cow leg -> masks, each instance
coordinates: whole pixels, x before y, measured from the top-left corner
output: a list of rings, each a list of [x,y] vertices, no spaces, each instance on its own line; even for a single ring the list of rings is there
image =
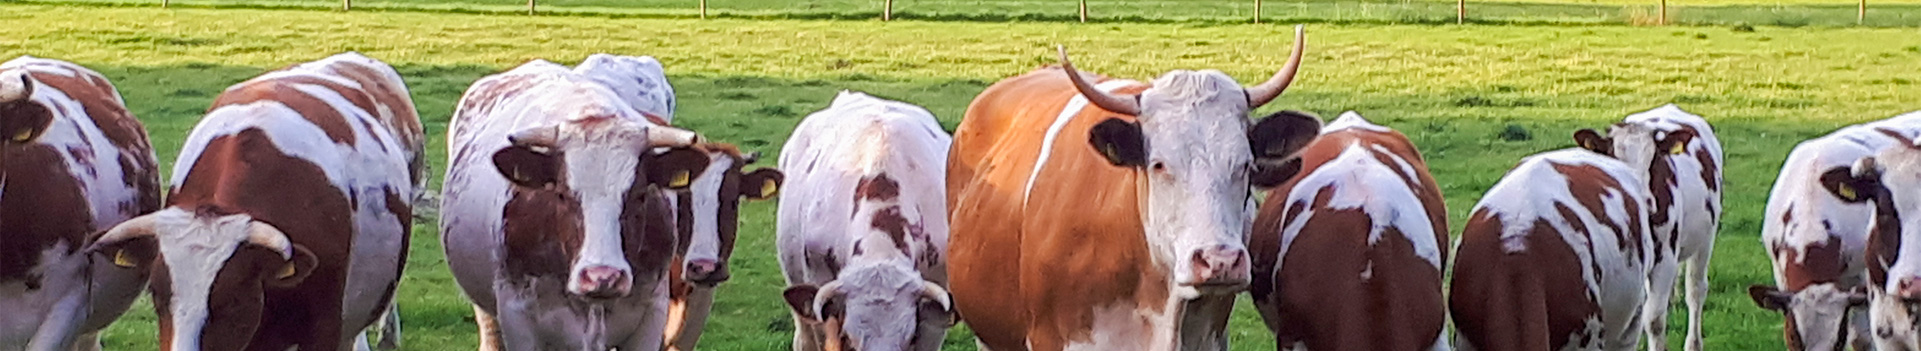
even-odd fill
[[[26,351],[66,351],[74,347],[75,339],[86,316],[83,312],[85,303],[89,298],[88,294],[76,293],[71,293],[60,299],[50,311],[51,313],[42,321],[33,338],[27,344]]]
[[[1452,351],[1452,349],[1448,342],[1447,333],[1443,332],[1437,334],[1437,340],[1427,349],[1430,351]]]
[[[1850,325],[1848,340],[1853,350],[1860,351],[1872,351],[1876,350],[1874,340],[1871,333],[1872,326],[1870,321],[1869,314],[1865,309],[1858,308],[1856,309],[1851,309],[1848,316]]]
[[[1686,299],[1689,317],[1688,333],[1685,347],[1685,351],[1703,351],[1703,345],[1702,324],[1704,304],[1709,292],[1708,277],[1709,264],[1712,254],[1712,246],[1704,248],[1690,259],[1687,265],[1686,290]]]
[[[1645,323],[1642,327],[1646,335],[1648,351],[1667,351],[1666,337],[1668,312],[1671,306],[1671,301],[1679,271],[1678,263],[1673,254],[1674,250],[1668,250],[1664,261],[1654,262],[1648,275],[1646,298],[1642,307],[1641,320]],[[1662,246],[1657,243],[1657,249]]]
[[[798,315],[793,315],[795,327],[793,345],[791,350],[796,351],[822,351],[821,340],[817,340],[815,336],[819,332],[816,325],[809,321],[805,318]]]
[[[384,351],[393,351],[399,349],[400,339],[400,322],[397,310],[397,301],[390,299],[385,309],[382,317],[378,323],[378,334],[380,338],[378,345],[375,345],[375,350]]]
[[[475,318],[478,329],[479,344],[478,351],[498,351],[502,350],[501,337],[497,318],[483,309],[476,305],[474,306]]]
[[[354,345],[353,350],[358,351],[371,351],[372,349],[368,341],[367,333],[363,330],[354,337]]]
[[[714,289],[696,287],[690,291],[688,295],[680,304],[680,318],[669,321],[680,327],[678,332],[668,350],[677,351],[690,351],[694,350],[708,320],[714,297]]]

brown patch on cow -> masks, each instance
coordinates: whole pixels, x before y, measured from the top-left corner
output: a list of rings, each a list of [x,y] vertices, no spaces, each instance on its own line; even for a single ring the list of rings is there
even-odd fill
[[[1785,284],[1780,289],[1791,292],[1797,292],[1811,285],[1823,283],[1837,283],[1844,274],[1848,263],[1843,253],[1840,239],[1836,237],[1828,237],[1825,241],[1813,243],[1801,249],[1804,253],[1798,253],[1796,248],[1778,244],[1770,249],[1778,258],[1777,262],[1782,263],[1782,277]]]
[[[1628,254],[1636,260],[1642,259],[1641,241],[1643,237],[1641,216],[1635,215],[1641,212],[1641,203],[1630,197],[1619,180],[1597,167],[1591,165],[1555,164],[1551,164],[1556,172],[1567,178],[1570,193],[1575,197],[1581,208],[1586,210],[1601,224],[1610,228],[1617,240],[1617,249]],[[1610,193],[1618,197],[1628,214],[1628,218],[1620,219],[1612,217],[1607,210],[1608,206],[1602,196]],[[1571,222],[1578,221],[1578,218],[1566,218]]]
[[[1323,202],[1317,202],[1317,213],[1306,219],[1305,228],[1294,240],[1272,282],[1279,316],[1277,343],[1283,345],[1305,344],[1308,349],[1420,350],[1432,346],[1444,328],[1446,313],[1441,293],[1442,276],[1439,270],[1415,252],[1414,245],[1398,228],[1384,228],[1377,243],[1368,242],[1373,223],[1366,212],[1358,209],[1328,210]],[[1334,192],[1332,187],[1321,189],[1324,195]]]
[[[885,174],[878,174],[862,178],[856,187],[855,196],[856,203],[863,201],[872,201],[879,202],[892,201],[898,198],[900,190],[898,183]]]
[[[1879,133],[1894,139],[1898,141],[1898,145],[1908,146],[1912,149],[1915,145],[1914,140],[1898,131],[1883,127],[1878,127],[1873,129]]]
[[[46,88],[59,90],[75,101],[79,102],[94,125],[118,151],[123,185],[135,190],[136,197],[123,205],[125,213],[140,214],[158,210],[161,202],[157,163],[144,125],[126,109],[115,87],[103,78],[83,68],[75,66],[62,68],[76,72],[80,77],[35,72],[31,76]],[[3,115],[14,116],[13,112],[0,111]]]
[[[354,107],[369,111],[376,111],[372,102],[366,95],[343,85],[315,77],[292,76],[273,79],[248,82],[233,88],[222,94],[215,100],[209,112],[228,106],[249,104],[264,101],[280,103],[297,112],[305,119],[320,129],[336,143],[351,145],[355,143],[355,136],[346,116],[341,113],[340,107]],[[326,101],[297,89],[298,85],[313,85],[336,91],[355,106],[333,106]]]
[[[294,347],[317,350],[338,349],[347,262],[338,258],[351,257],[351,241],[342,236],[353,234],[354,207],[317,165],[282,153],[260,129],[249,129],[212,139],[168,200],[171,207],[194,210],[205,217],[244,212],[255,220],[275,226],[295,244],[310,250],[319,260],[312,273],[297,286],[285,289],[261,288],[261,270],[280,267],[261,262],[282,262],[276,253],[256,248],[238,250],[213,283],[212,316],[202,342],[211,349],[243,349],[240,345],[247,349],[279,350]],[[153,301],[164,323],[168,319],[166,298]],[[167,284],[154,284],[155,297],[172,295]],[[257,329],[243,330],[255,322],[244,316],[258,316]]]
[[[871,222],[872,228],[886,233],[895,247],[904,253],[910,252],[908,240],[910,223],[902,214],[899,206],[895,205],[874,211]]]
[[[67,172],[66,163],[56,148],[40,144],[20,145],[8,143],[0,147],[5,163],[0,165],[6,171],[0,198],[0,233],[5,233],[6,241],[0,247],[0,283],[20,281],[33,286],[39,286],[39,277],[30,275],[30,271],[41,264],[42,252],[62,244],[67,248],[65,254],[70,254],[80,249],[88,234],[95,230],[89,203],[81,183],[72,175]]]
[[[500,261],[506,278],[522,284],[535,280],[566,280],[584,242],[585,226],[581,205],[563,181],[549,188],[515,187],[504,209],[503,220],[505,254]],[[653,159],[643,157],[641,165],[635,168],[635,181],[625,193],[617,230],[622,237],[622,251],[632,270],[632,285],[641,286],[667,277],[676,252],[678,232],[674,226],[673,212],[657,187],[648,184],[646,170]]]
[[[1580,259],[1548,221],[1538,219],[1519,239],[1526,249],[1510,253],[1505,250],[1502,236],[1506,225],[1493,212],[1483,209],[1474,213],[1463,232],[1449,294],[1450,310],[1457,329],[1457,342],[1470,343],[1480,350],[1498,351],[1521,350],[1547,350],[1566,345],[1577,336],[1583,345],[1596,341],[1576,334],[1585,329],[1585,320],[1599,315],[1600,308],[1593,292],[1589,291],[1582,275]]]
[[[1710,152],[1705,148],[1694,152],[1696,160],[1702,167],[1700,175],[1704,183],[1710,191],[1719,193],[1721,185],[1719,180],[1720,172]]]
[[[1570,228],[1574,230],[1576,235],[1589,238],[1593,237],[1593,233],[1585,221],[1582,221],[1578,215],[1574,210],[1563,203],[1555,203],[1554,206],[1557,214],[1567,222]],[[1591,259],[1587,268],[1593,281],[1601,281],[1604,272],[1598,262]],[[1592,240],[1587,240],[1583,248],[1590,257],[1597,257],[1596,248]],[[1619,226],[1611,226],[1618,231]]]
[[[1873,187],[1858,190],[1872,194],[1872,202],[1875,206],[1874,217],[1870,227],[1868,244],[1864,252],[1867,260],[1867,270],[1870,286],[1877,289],[1883,288],[1888,278],[1887,268],[1892,266],[1898,258],[1903,239],[1901,215],[1895,207],[1891,189],[1877,181]]]

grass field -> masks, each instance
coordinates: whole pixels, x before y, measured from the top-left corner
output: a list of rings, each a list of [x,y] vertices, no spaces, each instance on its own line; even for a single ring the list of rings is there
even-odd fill
[[[1217,68],[1248,81],[1265,76],[1285,58],[1289,27],[1274,25],[1005,23],[651,19],[394,12],[354,12],[240,9],[173,9],[12,4],[0,8],[0,58],[25,54],[77,61],[110,76],[151,130],[163,164],[170,164],[186,132],[220,89],[268,69],[352,49],[394,63],[406,78],[429,130],[434,170],[445,169],[443,135],[453,103],[472,80],[537,57],[572,63],[594,52],[657,56],[665,62],[681,101],[677,120],[718,140],[737,143],[773,155],[801,116],[823,107],[838,89],[858,89],[927,106],[951,128],[972,96],[992,82],[1051,62],[1052,44],[1067,44],[1085,70],[1141,79],[1175,68]],[[1779,317],[1754,308],[1744,287],[1772,280],[1757,238],[1767,189],[1788,149],[1796,142],[1848,124],[1916,109],[1921,97],[1921,39],[1912,29],[1552,26],[1321,24],[1309,26],[1309,52],[1301,80],[1274,105],[1329,116],[1351,109],[1407,133],[1424,152],[1444,190],[1456,230],[1480,195],[1524,154],[1569,146],[1569,133],[1669,102],[1711,118],[1727,150],[1727,216],[1719,239],[1706,327],[1709,348],[1732,350],[1780,349]],[[783,350],[790,336],[772,244],[772,203],[746,206],[734,280],[723,286],[703,350]],[[474,347],[470,310],[449,279],[432,220],[420,223],[400,296],[408,350],[460,350]],[[110,350],[154,350],[152,311],[143,305],[117,324],[106,337]],[[1245,304],[1232,323],[1235,350],[1272,350],[1272,338]],[[972,350],[963,331],[950,337],[950,350]],[[1686,318],[1672,318],[1676,347]]]

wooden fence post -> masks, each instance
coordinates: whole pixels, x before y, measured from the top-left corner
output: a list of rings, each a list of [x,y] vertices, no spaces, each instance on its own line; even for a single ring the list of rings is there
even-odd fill
[[[1865,25],[1866,0],[1860,0],[1859,3],[1857,18],[1857,25]]]
[[[1457,0],[1457,24],[1464,24],[1465,20],[1466,12],[1465,0]]]
[[[1658,24],[1664,26],[1668,24],[1668,11],[1667,0],[1661,0],[1660,3]]]
[[[168,8],[169,6],[169,0],[162,0],[162,8]]]
[[[528,0],[528,15],[536,15],[536,0]]]
[[[699,3],[700,19],[707,19],[707,0],[700,0]]]
[[[1257,24],[1260,23],[1262,4],[1262,0],[1255,0],[1253,13],[1254,13],[1253,19],[1253,23]]]
[[[353,0],[342,0],[343,4],[342,6],[343,11],[350,11],[352,7],[351,6],[351,1]]]
[[[883,21],[891,21],[891,16],[893,0],[884,0]]]
[[[1079,0],[1079,16],[1080,22],[1086,23],[1088,19],[1088,11],[1087,4],[1086,0]]]

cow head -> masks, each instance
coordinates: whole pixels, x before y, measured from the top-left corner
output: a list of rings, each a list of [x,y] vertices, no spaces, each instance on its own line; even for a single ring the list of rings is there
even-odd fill
[[[914,212],[915,208],[900,206],[899,196],[903,190],[889,175],[881,174],[864,177],[856,187],[854,216],[850,220],[848,237],[855,238],[847,260],[848,266],[836,273],[835,280],[821,285],[797,284],[786,288],[784,297],[793,311],[814,335],[803,335],[825,346],[825,350],[908,351],[938,351],[947,329],[955,323],[950,294],[939,283],[925,280],[912,253],[916,247],[926,250],[928,237],[921,229],[920,218],[945,215]]]
[[[1220,71],[1172,71],[1155,80],[1150,88],[1134,96],[1113,95],[1094,87],[1074,68],[1062,48],[1060,64],[1075,87],[1091,103],[1108,111],[1137,117],[1135,121],[1112,117],[1094,126],[1090,132],[1090,145],[1112,164],[1139,172],[1143,195],[1142,214],[1147,238],[1157,262],[1170,265],[1176,285],[1206,293],[1231,293],[1243,289],[1250,280],[1249,259],[1244,247],[1250,218],[1245,208],[1251,195],[1250,184],[1265,187],[1279,184],[1300,168],[1288,159],[1318,135],[1319,118],[1298,112],[1282,112],[1250,124],[1246,116],[1250,111],[1276,99],[1289,85],[1297,72],[1304,47],[1304,35],[1297,25],[1294,47],[1287,65],[1266,82],[1245,89]]]
[[[706,152],[689,147],[698,141],[698,135],[689,131],[609,117],[589,117],[554,125],[531,127],[509,135],[510,145],[492,155],[496,168],[504,177],[519,186],[515,200],[508,203],[507,265],[519,265],[515,251],[538,245],[558,245],[566,261],[565,292],[593,299],[627,297],[637,276],[632,261],[651,261],[653,257],[640,255],[644,252],[672,253],[671,230],[663,243],[647,229],[650,221],[664,222],[671,213],[655,213],[644,203],[661,188],[680,190],[692,185],[707,164]],[[515,222],[515,218],[547,217],[555,223]],[[545,274],[561,265],[526,268],[536,274]],[[515,234],[532,232],[549,237],[521,237]],[[523,198],[539,198],[522,206],[517,201]],[[638,277],[666,276],[662,270]],[[652,151],[659,146],[671,149],[663,152]],[[662,266],[669,255],[662,254]]]
[[[1821,184],[1832,194],[1846,201],[1873,203],[1874,217],[1868,247],[1869,288],[1873,290],[1868,306],[1876,346],[1908,346],[1904,349],[1917,349],[1921,330],[1921,298],[1921,249],[1920,245],[1904,245],[1905,239],[1921,234],[1921,224],[1908,223],[1921,208],[1921,197],[1910,190],[1921,186],[1921,146],[1903,137],[1898,145],[1887,147],[1874,156],[1862,158],[1847,168],[1833,167],[1822,174]]]
[[[0,142],[0,166],[4,166],[4,151],[16,145],[32,143],[49,128],[54,117],[52,111],[46,106],[32,100],[37,84],[26,69],[13,69],[0,72],[0,137],[5,137]]]
[[[1852,309],[1866,305],[1867,301],[1866,290],[1860,287],[1850,290],[1840,290],[1835,283],[1820,283],[1810,285],[1797,292],[1785,292],[1771,286],[1754,285],[1749,288],[1750,295],[1754,302],[1762,308],[1783,313],[1787,317],[1783,330],[1785,340],[1790,350],[1839,350],[1848,345]]]
[[[246,349],[264,311],[264,295],[270,291],[293,288],[301,283],[317,266],[317,258],[307,248],[293,243],[274,225],[256,220],[245,214],[232,214],[210,209],[190,211],[174,207],[126,221],[106,231],[87,249],[90,253],[110,257],[116,265],[133,266],[147,258],[156,256],[150,288],[160,323],[161,350],[180,351]]]
[[[741,154],[728,144],[708,144],[708,164],[686,193],[680,196],[681,204],[678,208],[677,223],[683,237],[689,240],[683,262],[683,280],[698,285],[713,286],[730,278],[727,262],[733,250],[739,223],[739,207],[743,198],[751,200],[765,200],[777,195],[784,177],[780,171],[770,168],[762,168],[743,173],[744,166],[756,162],[758,154]]]
[[[1668,157],[1687,157],[1686,145],[1697,136],[1694,131],[1685,129],[1672,131],[1664,131],[1654,126],[1641,123],[1619,123],[1608,128],[1608,134],[1604,136],[1591,129],[1583,129],[1576,132],[1574,138],[1578,145],[1585,149],[1610,156],[1622,161],[1631,167],[1642,180],[1650,179],[1650,172],[1657,165],[1666,165]]]

